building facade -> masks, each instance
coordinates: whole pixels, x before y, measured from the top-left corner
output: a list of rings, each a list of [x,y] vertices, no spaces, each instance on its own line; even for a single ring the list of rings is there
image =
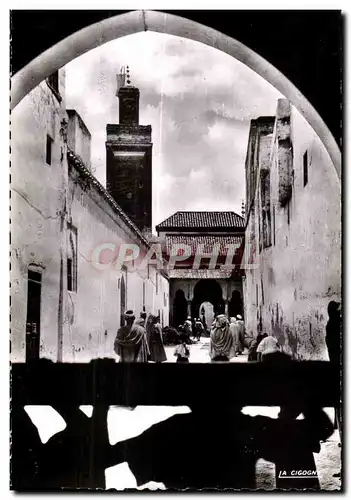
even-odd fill
[[[183,324],[187,316],[202,319],[209,330],[215,314],[223,313],[229,316],[243,313],[242,278],[243,274],[240,265],[244,242],[244,219],[233,212],[177,212],[158,225],[156,228],[164,257],[168,262],[168,273],[170,280],[170,322],[174,327]]]
[[[151,245],[136,225],[92,174],[94,168],[90,160],[90,134],[81,117],[73,109],[67,112],[65,104],[65,70],[61,69],[31,92],[17,105],[12,114],[11,171],[11,360],[19,362],[42,357],[64,362],[84,362],[96,357],[114,357],[113,345],[117,330],[123,320],[122,313],[127,309],[133,309],[137,315],[142,311],[159,313],[164,325],[168,325],[169,283],[166,274],[149,265],[143,272],[131,262],[115,265],[120,245],[134,245],[146,253]]]
[[[245,271],[244,289],[246,325],[247,333],[255,336],[259,332],[270,332],[277,337],[284,349],[298,359],[327,359],[325,340],[325,329],[328,318],[327,309],[330,300],[341,300],[341,186],[333,164],[321,141],[304,119],[284,98],[278,101],[276,116],[251,121],[246,162],[247,196],[246,243],[243,264]]]

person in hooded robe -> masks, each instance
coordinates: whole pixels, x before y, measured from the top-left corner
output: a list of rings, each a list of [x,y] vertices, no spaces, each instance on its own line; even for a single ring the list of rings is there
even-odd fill
[[[228,362],[233,355],[233,337],[230,331],[229,326],[228,320],[226,316],[222,314],[217,316],[215,326],[212,328],[210,338],[210,347],[209,354],[212,361],[226,361]]]
[[[243,350],[244,352],[244,347],[245,331],[244,322],[241,315],[240,314],[236,316],[236,320],[238,327],[238,345],[237,343],[238,350],[238,354],[242,354]]]
[[[201,318],[196,318],[195,320],[194,339],[200,341],[201,337],[201,336],[204,332],[204,327],[200,319]]]
[[[135,319],[134,311],[128,310],[123,314],[127,325],[119,327],[114,345],[114,349],[117,355],[120,357],[119,362],[147,362],[149,355],[149,349],[146,337],[146,332],[144,327],[134,323]]]
[[[147,320],[146,326],[146,330],[147,340],[149,347],[150,351],[150,355],[149,360],[154,362],[159,363],[163,362],[167,360],[165,349],[163,344],[162,329],[159,320],[158,315],[150,314]]]
[[[190,316],[188,316],[183,326],[184,328],[184,332],[190,339],[193,333],[193,328],[192,321]]]
[[[238,339],[238,328],[237,324],[236,319],[235,317],[231,317],[229,327],[230,333],[233,339],[232,350],[233,356],[231,357],[236,357],[237,355],[236,351],[237,347]]]
[[[341,320],[340,303],[335,301],[330,301],[328,305],[328,311],[329,319],[326,326],[326,343],[330,362],[340,365],[341,361]],[[341,411],[340,407],[335,407],[335,415],[334,428],[339,430],[340,438],[341,436]]]
[[[327,346],[329,359],[331,362],[340,364],[341,352],[341,335],[340,337],[341,324],[340,303],[334,301],[330,301],[328,305],[328,311],[329,319],[326,326],[326,344]]]
[[[147,316],[146,312],[141,312],[140,315],[139,319],[135,320],[135,324],[138,325],[139,325],[145,328],[145,327]]]
[[[248,342],[248,361],[257,361],[257,349],[260,344],[262,340],[268,336],[267,333],[262,333],[264,334],[259,333],[256,338],[249,339]]]

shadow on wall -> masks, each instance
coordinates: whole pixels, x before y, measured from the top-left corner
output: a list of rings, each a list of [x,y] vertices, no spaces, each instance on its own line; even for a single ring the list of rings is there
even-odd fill
[[[269,308],[272,335],[277,338],[280,345],[296,360],[317,359],[325,359],[326,351],[325,340],[325,319],[324,315],[316,310],[311,311],[310,315],[301,316],[293,319],[293,327],[287,325],[287,322],[282,309],[280,305],[277,303]]]

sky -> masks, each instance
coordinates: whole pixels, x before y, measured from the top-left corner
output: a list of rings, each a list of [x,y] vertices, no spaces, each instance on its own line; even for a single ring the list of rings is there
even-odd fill
[[[277,100],[283,96],[272,86],[252,70],[232,57],[218,50],[195,41],[153,32],[142,32],[109,42],[75,59],[66,66],[66,107],[75,109],[79,113],[92,135],[92,167],[97,178],[105,187],[105,144],[107,123],[118,123],[118,99],[116,95],[116,76],[122,66],[129,65],[132,84],[140,89],[140,125],[152,125],[153,159],[153,227],[178,210],[226,210],[241,213],[241,203],[245,196],[245,161],[250,121],[261,116],[275,116]]]

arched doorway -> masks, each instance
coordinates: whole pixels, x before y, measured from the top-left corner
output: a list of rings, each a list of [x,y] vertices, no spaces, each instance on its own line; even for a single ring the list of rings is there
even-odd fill
[[[11,82],[11,110],[23,99],[23,97],[36,87],[39,83],[72,60],[88,51],[115,39],[143,31],[153,31],[190,39],[215,47],[233,57],[249,67],[280,91],[297,109],[312,127],[320,138],[328,152],[339,177],[341,173],[341,152],[333,136],[321,117],[310,103],[296,87],[279,71],[271,64],[241,42],[209,27],[173,14],[158,11],[140,10],[117,15],[91,25],[69,36],[44,52],[33,60],[13,76]]]
[[[176,327],[184,323],[186,319],[187,315],[187,302],[185,296],[184,291],[180,289],[179,288],[176,292],[173,304],[173,323]]]
[[[198,282],[195,286],[194,291],[194,297],[192,301],[191,309],[193,318],[201,316],[201,311],[200,309],[202,304],[208,302],[212,304],[213,308],[213,314],[215,315],[224,313],[225,309],[224,301],[222,295],[222,289],[220,285],[216,280],[210,279],[203,279]]]
[[[229,317],[233,317],[239,314],[243,317],[243,304],[241,295],[239,291],[235,289],[232,293],[231,299],[229,303]]]

